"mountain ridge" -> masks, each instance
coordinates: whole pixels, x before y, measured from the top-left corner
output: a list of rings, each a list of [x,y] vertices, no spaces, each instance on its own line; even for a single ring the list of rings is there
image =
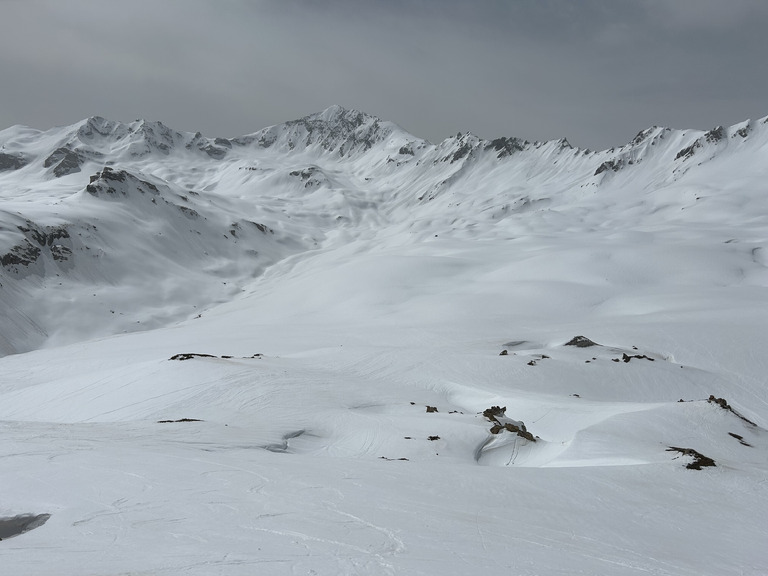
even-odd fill
[[[102,310],[114,310],[119,300],[107,287],[125,282],[120,266],[136,271],[137,278],[162,279],[181,304],[164,322],[187,318],[197,308],[225,300],[233,290],[212,290],[213,300],[194,296],[181,279],[169,276],[178,266],[156,267],[150,262],[176,261],[193,270],[196,283],[243,288],[266,269],[287,256],[339,248],[352,238],[397,237],[420,241],[437,236],[481,237],[499,228],[514,234],[566,216],[586,231],[605,229],[632,213],[637,228],[683,222],[724,232],[736,222],[749,219],[759,223],[768,209],[758,186],[740,187],[734,195],[723,192],[731,186],[722,174],[754,183],[767,176],[768,127],[765,119],[702,131],[678,131],[660,127],[646,128],[625,145],[598,152],[573,148],[565,139],[537,143],[508,137],[490,141],[462,132],[435,144],[416,138],[394,124],[356,110],[335,107],[230,140],[174,131],[160,122],[136,121],[128,125],[95,116],[68,127],[43,132],[20,128],[0,131],[0,283],[7,286],[23,283],[37,296],[8,297],[0,306],[15,325],[32,321],[25,344],[5,346],[5,354],[43,345],[49,332],[59,332],[57,317],[34,306],[35,299],[64,294],[85,282],[104,302]],[[126,230],[118,216],[145,233],[128,235],[137,253],[149,255],[142,267],[106,233],[92,231]],[[153,324],[154,311],[131,311],[136,330]],[[115,331],[111,318],[100,328],[101,317],[82,337]],[[222,266],[207,264],[211,252],[220,255]],[[94,312],[82,301],[79,313],[92,318]],[[191,241],[190,233],[208,241]]]
[[[374,142],[378,142],[393,133],[399,133],[406,139],[419,144],[436,146],[465,138],[471,134],[467,133],[449,137],[435,144],[413,135],[391,122],[355,109],[332,105],[324,110],[296,119],[263,128],[255,132],[232,138],[206,137],[198,132],[178,132],[159,121],[136,120],[128,124],[98,116],[92,116],[74,124],[50,129],[45,131],[16,125],[0,130],[0,145],[4,149],[9,139],[6,132],[23,131],[28,137],[32,135],[43,136],[49,133],[76,129],[76,133],[60,141],[57,147],[74,147],[75,139],[84,144],[94,139],[94,133],[103,138],[113,136],[118,140],[138,135],[156,150],[165,153],[180,143],[191,148],[194,141],[203,139],[206,146],[229,148],[233,144],[248,146],[257,140],[262,147],[272,146],[278,137],[276,133],[290,131],[295,143],[289,136],[284,144],[289,147],[303,141],[305,145],[318,144],[327,151],[337,151],[339,144],[346,144],[345,148],[338,150],[342,156],[357,145],[368,151]],[[671,132],[695,135],[694,141],[702,137],[709,143],[722,139],[721,133],[726,132],[732,137],[736,134],[745,139],[753,129],[768,121],[767,115],[755,121],[745,120],[728,127],[718,126],[710,130],[694,129],[679,129],[655,125],[639,131],[637,135],[625,144],[598,151],[576,147],[577,150],[586,150],[590,153],[609,153],[642,143],[651,133],[655,139],[662,132]],[[574,148],[566,138],[532,142],[512,136],[499,136],[490,140],[477,137],[487,147],[492,147],[505,156],[531,145],[539,146],[556,141],[562,148]],[[305,133],[298,135],[298,128],[303,128]]]

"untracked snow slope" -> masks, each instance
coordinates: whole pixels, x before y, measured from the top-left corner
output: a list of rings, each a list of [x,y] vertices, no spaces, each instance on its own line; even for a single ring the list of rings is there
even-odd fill
[[[0,433],[0,527],[12,537],[0,541],[4,568],[29,575],[208,574],[465,574],[756,575],[768,572],[768,387],[768,290],[768,126],[765,119],[704,131],[649,128],[621,147],[598,153],[574,148],[565,140],[535,144],[508,137],[489,141],[464,133],[435,145],[361,112],[334,108],[232,140],[176,132],[158,123],[123,124],[99,118],[45,132],[15,126],[0,133]]]

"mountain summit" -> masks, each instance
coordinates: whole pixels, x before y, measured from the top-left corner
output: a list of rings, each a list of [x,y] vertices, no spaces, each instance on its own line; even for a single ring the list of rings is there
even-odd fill
[[[309,115],[300,119],[264,129],[238,141],[244,143],[257,142],[259,146],[266,148],[274,147],[286,151],[291,151],[297,147],[304,148],[316,147],[327,152],[336,152],[340,158],[367,152],[377,145],[383,144],[391,146],[397,144],[404,145],[414,138],[392,123],[383,121],[375,117],[353,109],[346,109],[340,106],[334,105],[321,112]]]

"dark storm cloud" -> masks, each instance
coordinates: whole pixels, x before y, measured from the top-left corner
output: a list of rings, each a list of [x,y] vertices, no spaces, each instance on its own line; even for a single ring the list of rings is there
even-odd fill
[[[0,0],[0,128],[19,122],[41,128],[71,123],[96,113],[119,120],[158,119],[178,129],[203,132],[212,136],[235,136],[319,110],[333,103],[354,107],[396,122],[416,135],[436,141],[458,131],[470,131],[487,138],[513,134],[531,139],[569,138],[574,145],[602,148],[626,142],[639,130],[653,124],[703,128],[768,115],[768,80],[761,71],[768,46],[763,31],[768,23],[768,4],[760,0],[531,1],[387,0],[135,0],[119,2],[106,0]]]

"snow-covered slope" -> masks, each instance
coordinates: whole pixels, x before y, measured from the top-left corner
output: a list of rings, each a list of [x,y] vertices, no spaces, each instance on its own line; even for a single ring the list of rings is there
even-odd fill
[[[436,145],[417,139],[392,124],[361,113],[334,106],[320,113],[232,140],[177,133],[158,122],[139,121],[127,125],[95,117],[74,126],[41,132],[15,126],[0,133],[0,192],[2,200],[2,282],[6,292],[0,312],[14,328],[12,337],[4,336],[1,351],[8,353],[165,324],[197,315],[204,306],[226,300],[270,265],[290,254],[366,237],[394,237],[408,243],[437,235],[466,238],[547,231],[547,222],[592,233],[601,228],[609,231],[666,227],[683,221],[718,229],[727,237],[746,217],[760,220],[767,213],[763,186],[768,128],[764,120],[703,132],[650,128],[622,147],[598,153],[572,148],[565,140],[535,144],[507,137],[488,142],[465,133]],[[748,247],[761,254],[759,243]]]
[[[4,565],[24,574],[476,574],[763,574],[767,568],[768,364],[761,351],[768,345],[768,125],[764,119],[703,131],[650,127],[624,146],[600,152],[576,149],[565,140],[532,143],[509,137],[489,141],[464,133],[434,145],[367,114],[333,106],[320,113],[231,140],[177,132],[157,122],[120,123],[98,118],[44,132],[16,126],[0,132],[0,429],[4,433],[0,536],[30,530],[2,543]]]

